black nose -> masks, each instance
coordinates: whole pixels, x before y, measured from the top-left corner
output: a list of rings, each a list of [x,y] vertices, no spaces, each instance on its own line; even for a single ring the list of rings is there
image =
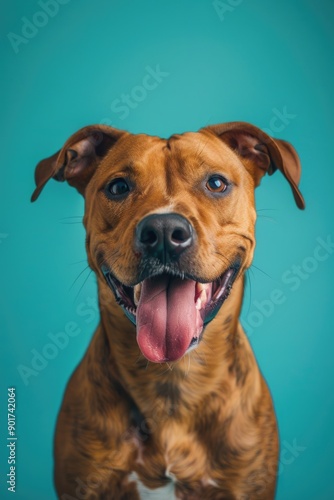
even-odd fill
[[[157,258],[163,263],[173,260],[177,260],[181,253],[193,245],[194,237],[194,231],[192,226],[183,216],[176,214],[152,214],[141,220],[136,229],[136,247],[143,255]]]

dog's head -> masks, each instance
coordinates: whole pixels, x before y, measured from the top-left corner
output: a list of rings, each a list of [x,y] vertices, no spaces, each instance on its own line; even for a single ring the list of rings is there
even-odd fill
[[[256,127],[246,123],[234,122],[203,128],[198,132],[172,136],[167,140],[142,134],[134,135],[102,125],[85,127],[69,138],[61,150],[37,165],[35,176],[37,186],[32,198],[34,202],[47,181],[52,177],[57,180],[65,180],[84,195],[86,204],[84,222],[87,232],[87,249],[89,264],[101,280],[110,286],[118,302],[137,329],[137,341],[142,352],[150,361],[159,362],[179,359],[186,352],[198,344],[206,324],[213,319],[228,296],[234,281],[251,265],[254,248],[254,227],[256,216],[254,205],[254,190],[265,173],[273,174],[277,169],[281,171],[291,186],[298,208],[304,208],[304,202],[298,187],[300,176],[300,164],[295,150],[285,141],[273,139]]]

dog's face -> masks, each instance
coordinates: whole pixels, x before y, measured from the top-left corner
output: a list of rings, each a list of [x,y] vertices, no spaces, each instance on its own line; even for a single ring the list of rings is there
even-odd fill
[[[200,133],[189,133],[166,140],[142,135],[129,135],[120,140],[104,158],[86,190],[86,211],[87,249],[90,266],[99,274],[103,273],[127,315],[137,326],[138,342],[144,355],[152,361],[176,360],[198,343],[205,324],[213,318],[227,296],[234,280],[240,271],[250,264],[253,252],[255,212],[253,202],[254,182],[238,157],[218,138]]]
[[[60,153],[51,158],[51,170],[46,172],[44,162],[42,182],[36,179],[39,191],[48,177],[64,178],[85,195],[86,203],[84,222],[87,233],[86,243],[89,263],[101,280],[106,280],[118,302],[137,329],[137,340],[142,353],[154,363],[177,360],[199,343],[205,325],[213,319],[226,299],[234,282],[251,263],[254,249],[254,226],[256,215],[254,204],[254,189],[265,172],[280,168],[291,184],[297,202],[301,208],[303,201],[297,187],[300,173],[296,179],[296,156],[290,145],[279,141],[275,142],[250,125],[246,129],[240,125],[235,128],[220,126],[203,129],[199,132],[173,136],[167,140],[142,134],[134,135],[99,126],[84,132],[83,136],[71,138]]]

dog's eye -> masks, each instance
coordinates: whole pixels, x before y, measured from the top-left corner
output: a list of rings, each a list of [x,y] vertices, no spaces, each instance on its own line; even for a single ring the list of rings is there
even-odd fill
[[[215,175],[211,177],[207,180],[206,187],[210,192],[220,193],[224,192],[227,188],[227,184],[225,180],[221,177],[217,175]]]
[[[128,183],[125,179],[121,178],[118,178],[109,183],[107,187],[107,192],[109,196],[113,196],[118,197],[124,195],[130,191],[130,187]]]

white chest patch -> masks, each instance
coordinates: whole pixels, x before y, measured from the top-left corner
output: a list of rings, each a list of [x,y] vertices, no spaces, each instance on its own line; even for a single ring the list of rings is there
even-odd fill
[[[166,486],[154,489],[147,488],[139,479],[137,474],[133,471],[128,477],[128,481],[136,483],[141,500],[176,500],[175,493],[174,483],[172,481],[166,485]]]

